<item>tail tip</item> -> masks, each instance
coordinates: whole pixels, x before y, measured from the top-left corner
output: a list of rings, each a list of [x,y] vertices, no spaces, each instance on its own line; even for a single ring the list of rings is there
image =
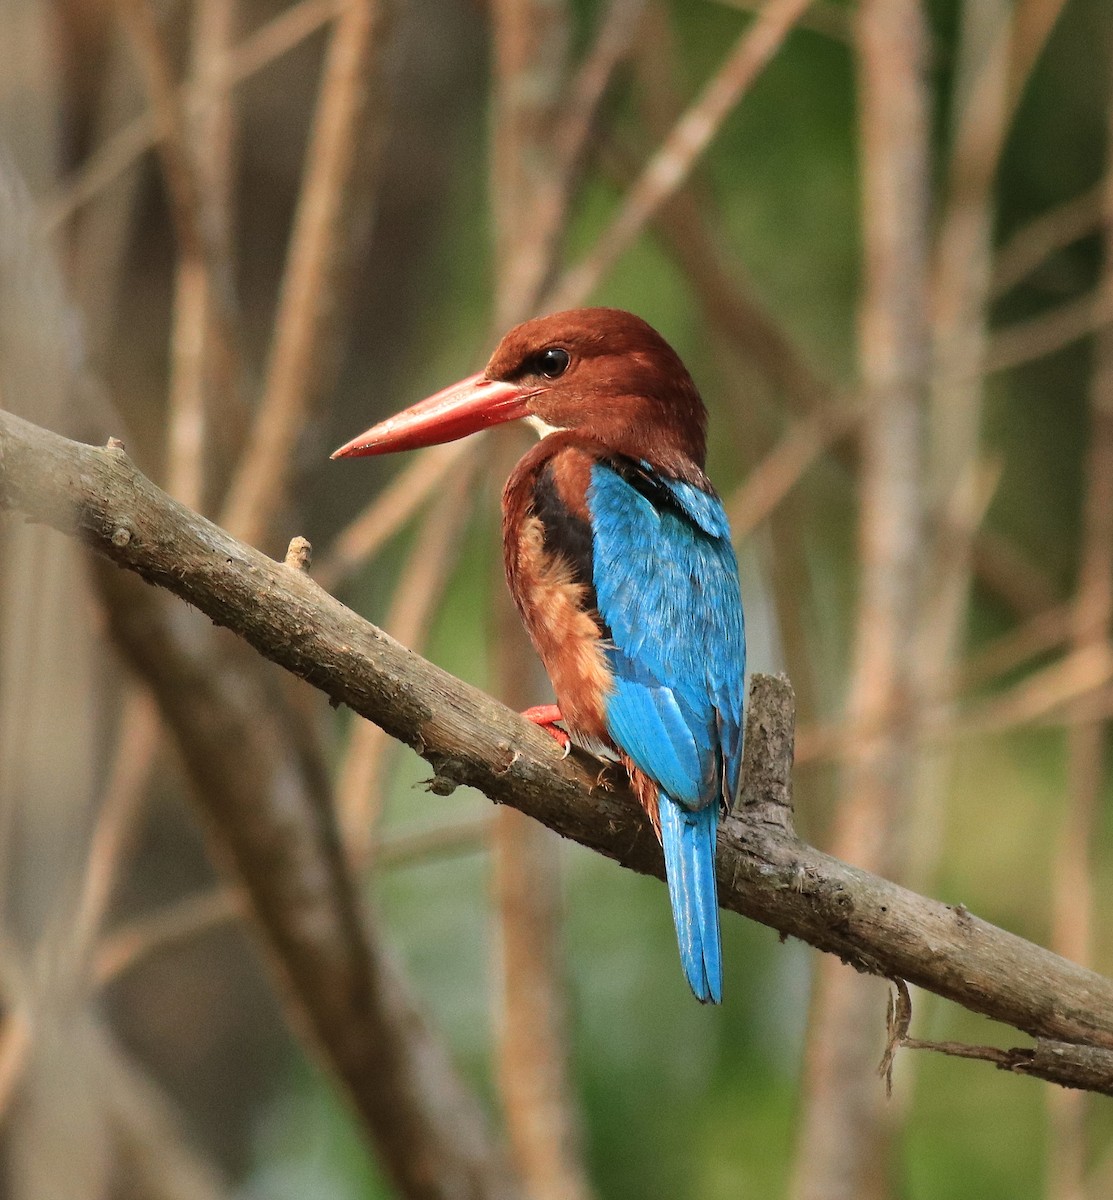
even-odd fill
[[[718,1005],[722,1003],[722,983],[720,962],[711,962],[701,956],[700,960],[693,964],[684,963],[687,981],[695,997],[703,1004]]]

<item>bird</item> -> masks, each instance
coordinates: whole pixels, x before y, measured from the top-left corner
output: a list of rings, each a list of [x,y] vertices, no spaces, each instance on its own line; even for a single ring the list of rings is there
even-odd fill
[[[611,308],[583,308],[530,319],[505,333],[484,369],[375,425],[334,452],[333,459],[375,455],[452,441],[501,423],[523,419],[541,436],[513,469],[503,492],[503,546],[508,587],[551,682],[557,704],[539,705],[523,714],[562,742],[618,758],[663,847],[667,885],[683,970],[694,995],[705,1004],[722,1002],[722,969],[715,861],[718,820],[736,801],[740,782],[744,728],[745,630],[738,568],[726,512],[705,472],[707,412],[696,386],[678,355],[657,331],[633,313]]]

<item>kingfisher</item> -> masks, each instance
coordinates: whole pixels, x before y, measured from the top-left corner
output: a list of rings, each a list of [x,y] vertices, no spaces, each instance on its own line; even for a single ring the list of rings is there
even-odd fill
[[[378,424],[334,452],[333,458],[374,455],[451,441],[500,423],[524,419],[541,439],[517,464],[502,493],[503,545],[508,585],[558,701],[523,713],[558,739],[620,760],[663,848],[668,889],[683,969],[692,991],[701,1002],[721,1003],[722,974],[715,858],[719,814],[730,810],[738,794],[743,750],[745,634],[737,563],[722,502],[705,474],[707,414],[699,392],[677,354],[653,328],[632,313],[608,308],[586,308],[535,318],[505,334],[483,370]]]

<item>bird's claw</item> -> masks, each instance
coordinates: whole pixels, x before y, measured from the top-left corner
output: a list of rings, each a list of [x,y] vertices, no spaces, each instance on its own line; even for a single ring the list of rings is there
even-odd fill
[[[559,705],[546,705],[534,706],[522,712],[522,717],[535,724],[555,739],[562,748],[562,758],[567,758],[571,751],[572,742],[568,734],[562,729],[558,728],[556,723],[563,720]]]

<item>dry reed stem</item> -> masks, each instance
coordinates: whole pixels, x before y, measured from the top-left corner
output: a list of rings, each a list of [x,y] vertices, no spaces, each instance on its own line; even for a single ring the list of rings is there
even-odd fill
[[[191,145],[181,93],[173,76],[169,54],[156,23],[150,0],[116,0],[117,8],[135,50],[151,103],[170,214],[180,259],[203,278],[206,290],[211,298],[215,372],[225,402],[235,401],[240,362],[238,323],[234,281],[227,247],[206,206]]]
[[[737,263],[732,263],[729,249],[709,230],[697,196],[690,187],[679,190],[652,219],[671,250],[679,268],[688,276],[710,325],[749,365],[757,368],[796,410],[810,416],[819,405],[831,408],[843,402],[831,384],[816,375],[788,334],[751,292]],[[1017,547],[995,530],[979,528],[972,549],[974,569],[980,582],[1017,613],[1027,618],[1054,604],[1057,598],[1046,577],[1023,556]],[[857,471],[857,460],[851,446],[835,456],[848,470]],[[629,177],[629,167],[623,162],[618,173]]]
[[[55,232],[134,164],[157,143],[159,132],[154,112],[148,110],[102,141],[97,148],[41,205],[41,225],[47,233]],[[332,19],[339,10],[341,0],[299,0],[254,33],[246,37],[231,51],[227,60],[227,78],[218,82],[230,88],[243,82],[293,49]],[[188,84],[179,97],[179,104],[186,107],[191,99]]]
[[[836,441],[854,432],[867,415],[865,405],[846,403],[840,408],[822,409],[793,423],[780,440],[748,473],[746,479],[727,500],[727,510],[734,538],[739,539],[766,521],[811,467],[824,457]]]
[[[1023,665],[1031,659],[1056,649],[1066,641],[1070,630],[1070,605],[1060,604],[1038,613],[1023,623],[1014,627],[968,656],[962,668],[960,685],[965,692],[991,682]]]
[[[1062,725],[1080,705],[1103,703],[1110,693],[1105,688],[1113,677],[1113,644],[1102,644],[1069,654],[1002,691],[959,710],[952,705],[957,696],[939,696],[932,706],[920,705],[919,736],[924,745],[945,746],[961,740],[1011,732],[1028,725]],[[910,704],[896,706],[867,723],[818,725],[802,729],[797,738],[796,765],[810,765],[820,761],[844,761],[852,756],[861,742],[891,735],[910,724],[915,713]]]
[[[167,467],[167,490],[182,502],[199,511],[205,510],[206,448],[208,443],[205,390],[206,386],[210,296],[205,273],[196,259],[183,255],[177,265],[174,293],[171,340],[171,362],[166,435]]]
[[[120,16],[134,48],[146,85],[159,144],[171,217],[181,253],[198,259],[217,277],[211,233],[204,225],[203,208],[187,131],[187,120],[168,52],[148,0],[116,0]]]
[[[42,202],[40,218],[41,227],[46,234],[56,233],[85,206],[98,196],[158,142],[158,127],[153,113],[148,110],[103,141],[84,163],[54,193]]]
[[[121,178],[93,199],[72,231],[52,229],[43,218],[50,205],[39,205],[39,227],[45,238],[49,232],[70,233],[72,257],[69,273],[69,292],[81,316],[85,342],[91,359],[100,360],[109,350],[119,313],[141,187],[139,172]],[[102,74],[94,122],[90,135],[91,144],[100,145],[144,100],[141,81],[136,80],[131,49],[124,31],[116,27]],[[136,452],[154,460],[162,451],[161,438],[152,437],[149,445],[136,445]],[[154,145],[154,123],[149,120]]]
[[[1007,126],[1011,125],[1037,63],[1065,5],[1066,0],[1017,0],[1011,15],[1012,27],[1008,74],[1007,108],[1005,122]]]
[[[353,240],[378,169],[379,152],[385,139],[384,85],[387,0],[348,0],[337,17],[323,72],[282,285],[262,398],[223,510],[223,523],[252,543],[266,540],[275,513],[285,505],[294,452],[305,422],[320,397],[332,365],[346,278],[352,267]]]
[[[355,574],[373,560],[386,543],[401,530],[440,485],[455,472],[471,474],[478,465],[484,440],[480,438],[454,442],[420,451],[374,499],[336,535],[329,547],[321,556],[313,574],[322,587],[331,592],[341,590]]]
[[[836,819],[835,854],[899,879],[907,861],[906,835],[917,761],[918,683],[907,651],[917,629],[924,518],[922,483],[923,418],[928,366],[927,275],[929,124],[925,69],[926,27],[918,0],[864,0],[857,17],[865,282],[859,317],[859,352],[863,391],[875,414],[863,427],[859,535],[861,578],[849,710],[853,725],[868,724],[902,709],[912,716],[883,735],[856,739],[842,777],[842,800]],[[798,1200],[871,1200],[888,1195],[890,1119],[874,1070],[880,1053],[876,1024],[868,1018],[883,1001],[877,987],[826,958],[819,966],[806,1052],[804,1087],[791,1194]]]
[[[1044,721],[1078,701],[1096,693],[1113,678],[1113,646],[1102,642],[1070,653],[1004,691],[968,708],[961,714],[948,715],[946,710],[935,709],[933,725],[942,735],[953,729],[947,736],[969,737],[1009,731],[1021,726]]]
[[[530,313],[551,274],[562,234],[571,161],[560,163],[553,151],[557,136],[559,104],[566,84],[570,30],[566,3],[496,0],[492,7],[493,68],[492,97],[495,121],[491,139],[489,196],[493,219],[497,281],[494,322],[499,332]]]
[[[123,700],[113,759],[87,852],[85,872],[73,922],[73,954],[78,972],[86,969],[91,948],[99,932],[121,870],[134,838],[142,804],[161,743],[162,729],[155,700],[144,690],[131,684]]]
[[[93,977],[99,987],[105,987],[155,954],[181,941],[189,940],[230,921],[243,918],[245,907],[239,888],[225,885],[210,890],[192,894],[143,916],[134,918],[101,938],[93,958]]]
[[[628,4],[611,8],[582,74],[568,88],[570,16],[567,2],[499,0],[492,6],[494,120],[489,191],[495,224],[497,284],[495,319],[500,329],[532,312],[556,271],[569,208],[595,112],[632,32]],[[579,1106],[570,1072],[566,985],[562,965],[559,863],[548,833],[512,809],[498,811],[492,826],[494,914],[500,952],[497,958],[496,1078],[514,1164],[530,1200],[586,1200],[592,1193],[582,1156]],[[539,672],[501,578],[494,596],[493,659],[502,695],[519,708],[534,702],[528,681]],[[491,481],[500,487],[523,446],[521,429],[503,429],[488,439],[495,463]],[[562,117],[561,98],[580,92],[576,110]]]
[[[217,403],[220,384],[213,332],[218,319],[219,298],[212,291],[213,282],[196,257],[182,254],[177,265],[172,331],[167,439],[168,491],[190,507],[206,512],[206,465],[211,448],[208,427],[211,414],[217,430],[226,435],[231,427],[229,406]],[[236,127],[227,65],[236,21],[235,0],[198,0],[194,12],[192,82],[187,92],[190,102],[185,117],[204,223],[232,275],[231,214],[236,145]],[[235,445],[237,436],[220,438]],[[223,381],[235,388],[239,381]]]
[[[964,508],[961,497],[980,454],[983,381],[979,370],[985,356],[994,212],[993,185],[1009,118],[1009,78],[1013,28],[1007,0],[965,4],[954,91],[955,112],[946,196],[936,243],[932,285],[934,378],[932,387],[929,485],[935,507],[941,512]],[[923,685],[931,698],[949,691],[959,652],[971,576],[973,529],[959,530],[939,527],[930,548],[930,590],[925,596],[924,631],[918,648],[927,669]],[[924,800],[934,792],[937,804],[942,767],[928,768],[934,783],[925,778]]]
[[[376,850],[376,864],[380,869],[414,865],[447,855],[484,851],[489,848],[493,819],[487,814],[474,818],[441,823],[428,828],[398,833],[382,840]]]
[[[808,5],[810,0],[769,0],[751,26],[741,35],[719,70],[652,157],[623,200],[620,209],[583,260],[564,272],[547,304],[554,309],[571,308],[583,303],[669,198],[676,193],[727,117],[776,52]]]
[[[1081,711],[1067,727],[1067,796],[1052,864],[1052,947],[1082,964],[1094,961],[1096,893],[1093,856],[1107,774],[1106,721]],[[1079,572],[1071,615],[1070,643],[1076,654],[1109,651],[1108,642],[1113,629],[1113,330],[1106,328],[1096,341],[1090,391],[1090,436],[1085,475]],[[1046,1193],[1050,1200],[1086,1200],[1089,1162],[1088,1102],[1083,1094],[1065,1093],[1060,1097],[1048,1091],[1050,1130]],[[1102,218],[1106,232],[1099,296],[1113,304],[1113,105],[1110,101],[1107,112],[1106,172]]]
[[[1015,613],[1024,618],[1029,618],[1054,606],[1061,599],[1046,574],[1026,556],[1017,545],[994,529],[984,526],[979,530],[972,549],[973,564],[979,581]]]
[[[232,886],[222,886],[185,897],[153,912],[132,920],[101,938],[93,962],[93,976],[98,986],[106,986],[152,956],[176,943],[202,935],[229,922],[242,920],[249,915],[246,900],[241,890]],[[380,870],[417,865],[445,856],[481,851],[487,848],[492,821],[489,815],[465,820],[449,821],[416,830],[399,832],[382,838],[375,847],[375,865]]]
[[[533,183],[524,190],[530,201],[524,217],[529,227],[518,230],[508,253],[499,255],[504,277],[500,282],[496,335],[511,323],[534,314],[553,282],[564,242],[570,207],[587,161],[603,102],[619,68],[629,55],[646,0],[611,0],[582,63],[564,88],[558,104],[551,93],[543,96],[548,111],[542,117],[549,134],[534,138],[538,145],[546,147],[544,172],[537,170],[541,159],[532,163]],[[522,181],[507,179],[506,186],[515,186]],[[544,32],[545,22],[537,24],[537,32]],[[506,173],[506,165],[497,165],[496,170]],[[502,184],[494,190],[502,195]]]
[[[292,744],[280,700],[252,673],[225,670],[226,649],[171,620],[159,595],[109,568],[97,572],[115,638],[131,665],[149,682],[180,747],[194,794],[224,855],[247,889],[294,1025],[337,1074],[400,1193],[418,1200],[461,1196],[514,1197],[499,1148],[492,1142],[476,1099],[463,1082],[440,1041],[409,994],[409,988],[356,895],[332,818],[331,798],[323,770],[306,760],[303,747]],[[304,572],[274,563],[289,584],[318,590]]]
[[[920,634],[915,649],[922,665],[921,697],[938,723],[948,723],[946,709],[960,673],[974,569],[974,543],[987,509],[991,489],[978,481],[987,472],[981,460],[984,379],[980,372],[987,346],[995,215],[994,185],[1004,144],[1020,95],[1052,23],[1045,0],[979,0],[962,7],[959,48],[952,87],[952,128],[944,198],[934,250],[932,289],[932,374],[927,484],[936,519],[927,551]],[[944,744],[926,747],[920,765],[919,793],[909,832],[911,886],[928,887],[934,874],[951,773],[951,759]]]
[[[687,274],[720,359],[729,365],[724,378],[734,378],[732,367],[739,360],[748,372],[755,364],[776,391],[782,391],[811,418],[823,409],[831,416],[840,401],[817,379],[791,339],[755,297],[710,204],[697,167],[686,182],[659,211],[654,220],[671,249],[679,269]],[[771,511],[770,572],[780,634],[794,684],[799,712],[808,717],[814,710],[815,676],[805,612],[811,585],[800,531],[806,526],[791,495]],[[666,11],[659,2],[649,7],[635,63],[639,109],[653,144],[661,143],[684,111],[676,85],[681,72]],[[742,390],[718,410],[730,416],[741,462],[748,468],[760,436],[755,434],[753,413]]]
[[[493,1017],[497,1035],[497,1079],[514,1159],[531,1200],[586,1200],[595,1194],[583,1159],[583,1120],[570,1068],[570,1016],[563,940],[564,914],[560,844],[551,832],[511,807],[498,809],[491,827],[492,891],[496,922],[498,980]],[[495,580],[494,615],[489,631],[499,695],[510,707],[521,710],[537,702],[544,674],[530,648],[499,568]],[[513,432],[499,441],[497,478],[508,473],[522,446]]]
[[[297,0],[236,46],[228,60],[228,85],[236,85],[245,81],[286,54],[339,15],[346,0]]]
[[[833,405],[837,400],[835,388],[816,374],[786,330],[761,303],[724,238],[710,227],[712,215],[692,184],[680,188],[653,217],[653,222],[679,269],[688,277],[711,328],[740,356],[762,373],[798,414],[811,417],[817,406]],[[653,79],[647,85],[646,105],[661,106],[664,70],[655,64],[641,69]],[[624,187],[634,176],[631,157],[612,145],[613,172]],[[642,66],[645,54],[638,58]]]
[[[695,171],[655,213],[652,219],[678,266],[688,277],[709,325],[733,351],[759,370],[797,412],[811,418],[817,407],[832,408],[838,402],[834,387],[817,375],[789,334],[760,302],[722,231],[715,225],[716,213],[697,184],[699,172]],[[665,12],[655,3],[647,13],[637,65],[641,108],[651,137],[660,143],[683,115],[675,83],[678,70]],[[623,186],[630,190],[635,174],[632,157],[613,146],[617,174]]]
[[[33,1043],[33,1021],[31,1013],[23,1002],[13,1002],[12,997],[5,994],[3,1015],[0,1027],[0,1123],[4,1123],[27,1067]]]
[[[1003,147],[1021,94],[1061,6],[1060,0],[1023,0],[1013,8],[1002,0],[964,4],[953,92],[953,128],[945,200],[936,240],[932,300],[933,370],[928,484],[933,508],[938,515],[928,553],[921,635],[916,648],[923,666],[922,699],[938,727],[955,721],[948,708],[957,689],[975,559],[975,540],[988,504],[977,497],[982,435],[984,379],[980,370],[986,358],[993,264],[994,184]],[[920,791],[911,832],[913,886],[927,886],[933,875],[950,774],[949,743],[936,742],[925,750],[921,768]]]
[[[853,29],[851,12],[842,6],[827,0],[813,0],[812,4],[797,22],[797,27],[849,45],[853,44]],[[717,2],[740,11],[753,14],[759,13],[768,0],[717,0]]]
[[[648,0],[611,0],[597,28],[591,47],[574,73],[556,114],[555,157],[569,189],[579,174],[579,168],[588,154],[603,103],[617,72],[629,56]]]
[[[996,252],[991,287],[991,299],[1000,298],[1047,262],[1054,254],[1097,230],[1104,222],[1104,182],[1034,218],[1015,232]]]
[[[1113,301],[1105,292],[1088,294],[1030,318],[1014,322],[995,331],[989,341],[982,369],[986,374],[1012,369],[1054,354],[1087,336],[1105,330],[1113,320]]]
[[[90,1070],[105,1098],[106,1130],[118,1155],[117,1170],[136,1194],[150,1200],[233,1200],[234,1192],[214,1163],[191,1140],[181,1114],[160,1085],[135,1061],[101,1024],[86,1018],[79,1027],[83,1052],[89,1059]]]
[[[470,469],[454,473],[440,498],[427,517],[401,573],[393,595],[385,627],[392,637],[420,654],[463,548],[463,533],[471,513],[470,494],[473,489],[474,459]],[[336,784],[337,815],[348,856],[355,867],[364,867],[371,860],[379,840],[377,826],[382,804],[387,752],[392,744],[380,728],[370,722],[356,721],[353,725]]]
[[[818,406],[834,409],[847,401],[813,371],[789,336],[751,292],[737,263],[732,263],[728,249],[709,230],[698,199],[690,187],[681,189],[654,217],[654,223],[673,253],[678,266],[689,278],[709,324],[750,366],[756,367],[796,410],[810,417]],[[972,549],[974,569],[980,582],[1014,611],[1027,619],[1057,603],[1057,597],[1045,575],[1028,561],[1016,546],[997,532],[985,527],[978,530]],[[840,447],[835,441],[836,459],[852,472],[858,469],[852,446]]]

